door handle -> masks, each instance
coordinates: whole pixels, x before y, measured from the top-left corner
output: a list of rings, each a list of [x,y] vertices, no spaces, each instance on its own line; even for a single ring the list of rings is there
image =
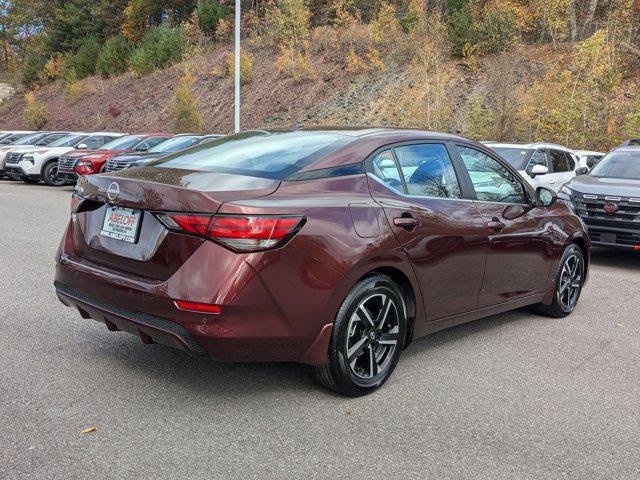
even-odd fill
[[[487,223],[488,228],[496,231],[500,231],[505,228],[505,225],[501,222],[497,220],[492,220]]]
[[[414,228],[420,225],[420,221],[415,218],[406,216],[408,217],[397,217],[392,220],[395,226],[403,228],[408,229]]]

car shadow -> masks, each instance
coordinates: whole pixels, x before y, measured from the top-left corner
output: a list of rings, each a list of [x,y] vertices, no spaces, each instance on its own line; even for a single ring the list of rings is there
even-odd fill
[[[100,342],[97,351],[93,350],[86,354],[93,356],[97,353],[104,358],[99,361],[109,365],[117,365],[114,375],[121,369],[131,372],[133,378],[143,377],[163,382],[173,391],[177,387],[192,396],[207,398],[215,397],[227,400],[243,397],[247,395],[268,395],[275,391],[282,395],[289,393],[300,395],[316,395],[319,391],[332,395],[315,382],[310,367],[301,364],[276,362],[268,363],[231,363],[190,356],[181,351],[160,345],[144,345],[135,337],[127,335],[106,343]],[[414,340],[403,354],[403,362],[409,361],[450,343],[459,342],[466,337],[480,334],[515,322],[531,320],[531,310],[521,309],[478,320],[457,326]]]
[[[634,270],[637,271],[640,267],[640,252],[618,249],[610,249],[595,247],[593,249],[591,261],[592,267],[610,267],[620,269]]]

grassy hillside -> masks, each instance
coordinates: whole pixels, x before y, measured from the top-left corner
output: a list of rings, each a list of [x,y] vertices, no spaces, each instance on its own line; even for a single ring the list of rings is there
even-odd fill
[[[242,123],[244,129],[271,126],[289,126],[296,124],[423,126],[423,120],[397,106],[408,99],[422,102],[422,109],[426,109],[426,99],[421,98],[421,78],[417,77],[408,63],[391,63],[381,70],[352,73],[341,63],[322,56],[314,59],[316,78],[299,81],[281,74],[276,65],[277,53],[267,48],[259,49],[254,46],[252,50],[254,71],[252,80],[242,87]],[[133,132],[159,132],[172,131],[171,108],[175,90],[185,67],[190,67],[194,80],[192,90],[203,118],[205,131],[227,133],[233,129],[233,81],[226,73],[230,47],[226,46],[137,79],[130,72],[110,80],[95,76],[80,81],[76,91],[69,95],[60,81],[37,90],[36,98],[45,104],[48,112],[47,128],[79,130],[111,130]],[[571,49],[568,45],[554,50],[549,46],[522,46],[510,51],[484,57],[472,66],[468,61],[448,60],[440,67],[447,77],[443,87],[448,101],[444,111],[451,114],[448,130],[474,136],[470,122],[471,108],[469,98],[477,98],[496,106],[513,96],[520,96],[556,66],[570,61]],[[28,128],[23,116],[25,104],[22,95],[16,95],[1,107],[0,128]],[[621,84],[622,99],[633,112],[635,95],[638,90],[638,71],[629,72]],[[526,140],[520,132],[516,132],[517,139]],[[620,138],[611,138],[611,145],[617,143]],[[486,105],[479,105],[481,114]],[[519,121],[527,124],[526,117]],[[603,148],[608,145],[593,145]]]

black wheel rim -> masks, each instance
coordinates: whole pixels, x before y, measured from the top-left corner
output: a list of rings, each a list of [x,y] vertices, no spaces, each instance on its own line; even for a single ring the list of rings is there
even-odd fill
[[[582,284],[582,261],[580,257],[577,253],[573,253],[566,258],[562,268],[557,291],[559,304],[565,312],[571,312],[575,307],[578,300]]]
[[[400,328],[398,306],[388,295],[381,293],[376,293],[365,298],[358,306],[350,318],[347,330],[346,344],[347,362],[352,373],[362,379],[373,379],[385,373],[392,363],[398,345]]]
[[[51,183],[57,185],[63,183],[63,182],[58,176],[58,168],[59,167],[55,166],[50,169],[49,176]]]

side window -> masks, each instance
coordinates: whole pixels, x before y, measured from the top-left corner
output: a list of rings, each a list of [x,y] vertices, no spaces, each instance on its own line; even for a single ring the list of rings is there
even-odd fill
[[[546,150],[536,150],[533,154],[525,170],[527,174],[530,173],[535,165],[541,165],[547,167],[551,172],[551,167],[548,156]]]
[[[564,152],[556,150],[550,150],[550,154],[552,159],[553,168],[553,172],[556,173],[566,172],[569,170],[568,166]]]
[[[471,178],[472,183],[478,200],[483,201],[506,203],[516,203],[523,204],[527,203],[527,198],[522,184],[514,174],[499,162],[493,158],[478,150],[464,146],[458,146],[460,154]]]
[[[390,187],[400,192],[403,192],[403,187],[399,172],[393,155],[391,150],[386,150],[377,155],[373,160],[373,165],[374,175],[384,182]]]
[[[568,171],[574,171],[576,168],[576,161],[572,154],[568,153],[569,152],[564,152],[564,153],[568,167]]]
[[[461,193],[458,181],[452,164],[445,146],[441,144],[418,144],[398,147],[394,149],[406,184],[408,194],[418,196],[452,198],[461,198]]]

